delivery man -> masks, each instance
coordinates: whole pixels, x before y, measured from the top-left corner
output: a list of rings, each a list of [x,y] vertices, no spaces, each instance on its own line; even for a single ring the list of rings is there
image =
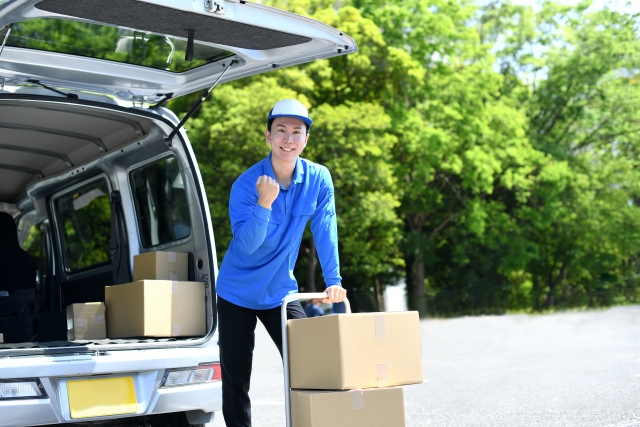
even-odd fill
[[[339,267],[337,230],[333,183],[327,168],[299,157],[307,143],[312,122],[305,106],[292,98],[276,102],[268,117],[265,138],[271,149],[269,156],[248,169],[232,185],[229,206],[233,238],[221,266],[216,284],[220,354],[222,373],[223,416],[228,427],[251,427],[251,407],[249,394],[255,327],[258,319],[262,322],[282,355],[281,314],[280,306],[286,295],[299,292],[293,272],[304,229],[309,219],[329,296],[323,302],[339,302],[345,300],[346,290],[342,288]],[[306,317],[299,301],[288,303],[287,318],[292,319]]]

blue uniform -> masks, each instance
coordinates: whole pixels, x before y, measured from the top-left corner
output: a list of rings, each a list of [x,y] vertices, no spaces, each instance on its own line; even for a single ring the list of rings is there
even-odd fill
[[[309,303],[304,307],[304,311],[307,317],[310,318],[315,317],[324,316],[324,311],[318,306],[314,304],[310,303]]]
[[[275,179],[270,153],[267,158],[257,163],[241,175],[233,184],[229,204],[233,239],[221,265],[216,286],[217,294],[226,300],[241,307],[259,310],[269,309],[280,306],[286,295],[299,291],[293,272],[306,223],[310,220],[320,262],[327,287],[340,284],[337,230],[333,184],[328,168],[298,157],[291,185],[287,189],[281,188],[270,210],[257,204],[258,198],[256,183],[259,176],[266,175]]]

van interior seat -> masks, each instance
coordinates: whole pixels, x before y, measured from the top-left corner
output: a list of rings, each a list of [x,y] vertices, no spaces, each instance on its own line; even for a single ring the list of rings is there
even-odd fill
[[[35,289],[36,285],[36,264],[32,256],[22,249],[19,244],[17,233],[17,229],[15,221],[11,215],[5,212],[0,212],[0,270],[3,276],[0,282],[0,291],[8,291],[10,295],[14,294],[17,289]]]

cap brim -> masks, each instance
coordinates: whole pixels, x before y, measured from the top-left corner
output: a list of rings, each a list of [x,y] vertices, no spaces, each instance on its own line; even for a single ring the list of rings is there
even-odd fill
[[[289,114],[273,114],[268,116],[268,120],[270,120],[279,117],[291,117],[299,119],[309,126],[311,126],[313,122],[310,118],[302,116]]]

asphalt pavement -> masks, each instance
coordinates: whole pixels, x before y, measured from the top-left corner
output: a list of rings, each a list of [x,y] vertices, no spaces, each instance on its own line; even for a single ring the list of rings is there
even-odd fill
[[[421,325],[424,377],[424,383],[405,387],[405,408],[408,427],[450,427],[467,426],[516,427],[521,426],[640,427],[640,306],[628,306],[599,311],[580,311],[540,315],[508,315],[422,320]],[[260,323],[257,331],[251,394],[253,405],[253,425],[257,427],[280,427],[285,426],[282,367],[280,355]],[[221,413],[217,413],[209,427],[225,426]]]

